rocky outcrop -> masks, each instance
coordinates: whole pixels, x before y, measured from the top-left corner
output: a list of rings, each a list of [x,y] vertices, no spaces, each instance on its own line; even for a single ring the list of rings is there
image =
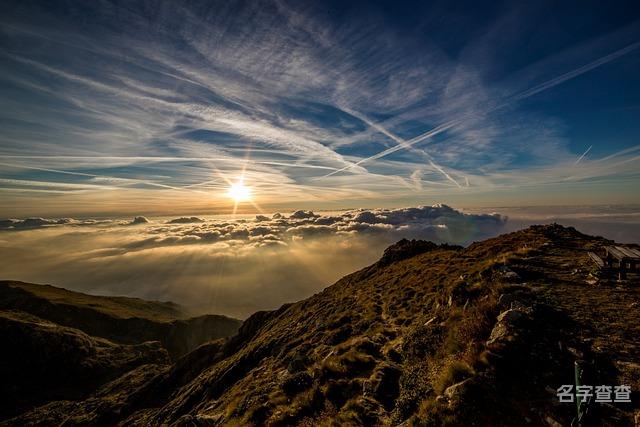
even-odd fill
[[[486,343],[487,347],[497,343],[504,343],[515,340],[519,337],[521,329],[526,323],[531,320],[531,315],[532,309],[523,305],[523,304],[516,300],[511,302],[511,308],[500,313],[497,318],[497,322],[491,332],[489,339]]]
[[[431,251],[438,248],[459,248],[461,247],[450,245],[438,245],[430,241],[403,239],[388,247],[384,252],[382,257],[378,262],[378,266],[384,266],[406,259],[411,258],[420,254]]]

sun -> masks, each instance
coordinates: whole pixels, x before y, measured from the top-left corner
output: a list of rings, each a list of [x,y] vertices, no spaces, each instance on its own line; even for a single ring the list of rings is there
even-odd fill
[[[232,184],[229,188],[227,193],[229,197],[233,199],[236,203],[249,200],[251,197],[251,189],[243,184],[241,181],[237,183]]]

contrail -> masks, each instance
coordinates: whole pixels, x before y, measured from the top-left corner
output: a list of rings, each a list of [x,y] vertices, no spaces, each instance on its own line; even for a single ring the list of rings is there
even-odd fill
[[[576,165],[589,153],[593,146],[594,145],[590,145],[586,151],[575,161],[574,165]]]
[[[158,183],[151,181],[128,178],[122,178],[110,176],[93,174],[45,168],[14,164],[0,163],[0,165],[16,168],[18,168],[63,174],[96,178],[101,178],[119,180],[131,183],[138,183],[161,188],[176,190],[183,190],[205,194],[206,192],[181,187],[177,187]]]
[[[446,178],[450,181],[454,183],[458,188],[461,188],[461,185],[454,179],[441,167],[435,163],[431,160],[429,160],[431,166],[441,173]]]
[[[627,54],[640,47],[640,42],[636,42],[634,43],[585,65],[538,85],[515,96],[515,99],[523,99],[555,86],[578,76]]]
[[[328,177],[349,169],[353,166],[357,166],[365,162],[378,159],[403,149],[408,148],[417,143],[431,137],[443,132],[456,125],[459,121],[452,121],[441,125],[418,136],[413,138],[401,145],[394,146],[372,156],[360,160],[349,166],[346,166],[321,177],[320,178]]]
[[[477,114],[468,114],[440,125],[410,140],[385,150],[370,157],[364,158],[357,162],[334,171],[319,178],[325,178],[336,174],[369,161],[378,159],[405,148],[408,148],[421,141],[439,134],[459,124],[468,118],[472,118],[478,116],[485,116],[489,113],[507,106],[516,101],[522,100],[541,92],[551,88],[614,60],[635,50],[640,47],[640,40],[614,52],[573,70],[537,85],[531,88],[508,97],[504,102],[481,113]],[[384,134],[388,136],[389,132],[385,130]],[[379,124],[376,129],[382,128]]]
[[[400,149],[404,148],[408,149],[409,148],[418,141],[409,143],[402,138],[392,133],[381,125],[370,120],[366,116],[348,108],[340,106],[341,109],[351,115],[359,119],[374,129],[390,138],[399,144],[395,147],[391,148],[397,152],[396,148]],[[422,150],[429,159],[430,164],[447,179],[451,181],[460,188],[460,184],[456,181],[448,174],[444,170],[441,166],[435,163],[433,159],[426,151]],[[325,176],[336,175],[339,171],[334,171]],[[356,167],[360,162],[352,164]],[[386,149],[383,153],[388,154]],[[349,167],[347,167],[342,170],[345,170]]]
[[[150,156],[59,156],[55,155],[51,156],[41,155],[4,155],[0,154],[0,159],[20,159],[43,160],[80,160],[129,161],[152,162],[199,162],[208,161],[231,162],[237,162],[238,158],[210,157],[172,157]],[[335,167],[279,161],[248,160],[252,164],[298,168],[320,169],[336,171]]]
[[[385,135],[396,142],[401,145],[406,145],[406,141],[403,139],[390,132],[385,128],[381,125],[368,119],[367,117],[360,113],[356,111],[352,110],[347,107],[340,106],[340,109],[353,116],[365,123],[372,128]]]

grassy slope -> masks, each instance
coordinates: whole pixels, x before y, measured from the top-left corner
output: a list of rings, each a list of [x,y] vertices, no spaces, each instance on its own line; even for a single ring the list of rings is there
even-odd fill
[[[72,424],[121,420],[127,425],[311,425],[524,425],[543,425],[553,421],[570,422],[574,405],[558,405],[554,389],[572,381],[574,359],[583,358],[589,365],[590,384],[628,384],[638,391],[640,375],[640,339],[637,277],[624,288],[602,281],[597,287],[584,283],[591,268],[585,251],[606,242],[560,227],[535,227],[471,245],[468,249],[424,246],[425,253],[415,255],[415,248],[400,248],[389,262],[383,261],[344,278],[315,296],[272,312],[257,313],[246,321],[236,338],[203,346],[177,362],[171,370],[147,382],[142,393],[123,382],[93,399],[89,410],[81,404],[56,404],[45,411],[52,416],[69,411],[74,417]],[[593,415],[600,425],[632,425],[633,412],[638,410],[636,395],[632,406],[601,406]],[[524,307],[516,323],[506,325],[495,318],[510,307]],[[11,425],[42,420],[42,409],[12,421]],[[112,402],[127,395],[127,410]],[[505,265],[520,276],[514,279],[504,269]]]
[[[41,285],[15,281],[0,281],[0,286],[22,289],[37,298],[43,299],[59,305],[72,305],[90,309],[112,317],[124,319],[129,318],[143,318],[159,322],[167,322],[188,317],[183,308],[176,304],[171,302],[148,301],[136,298],[96,296],[72,291],[48,285]]]

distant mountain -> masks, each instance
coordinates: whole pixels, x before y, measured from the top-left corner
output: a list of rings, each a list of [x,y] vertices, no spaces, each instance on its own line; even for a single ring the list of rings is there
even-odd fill
[[[135,344],[150,341],[160,341],[172,358],[178,357],[207,341],[230,336],[236,333],[242,321],[219,315],[206,315],[190,318],[183,308],[172,302],[145,301],[137,298],[94,296],[46,285],[41,285],[12,281],[0,281],[0,310],[19,310],[64,326],[73,327],[93,336],[104,338],[120,343]]]
[[[59,400],[34,409],[4,423],[11,426],[38,425],[216,426],[229,425],[309,426],[324,425],[522,426],[569,425],[575,413],[575,404],[559,402],[555,391],[563,384],[573,384],[575,360],[581,361],[586,372],[582,384],[629,385],[634,391],[631,404],[592,404],[586,419],[591,425],[632,426],[640,408],[637,392],[640,388],[640,290],[637,275],[620,284],[596,272],[586,252],[611,242],[582,234],[573,229],[554,225],[533,227],[471,245],[467,248],[404,240],[389,248],[379,262],[350,275],[308,299],[267,312],[258,312],[246,320],[234,337],[205,343],[168,366],[158,362],[134,369],[102,387],[84,400]]]

